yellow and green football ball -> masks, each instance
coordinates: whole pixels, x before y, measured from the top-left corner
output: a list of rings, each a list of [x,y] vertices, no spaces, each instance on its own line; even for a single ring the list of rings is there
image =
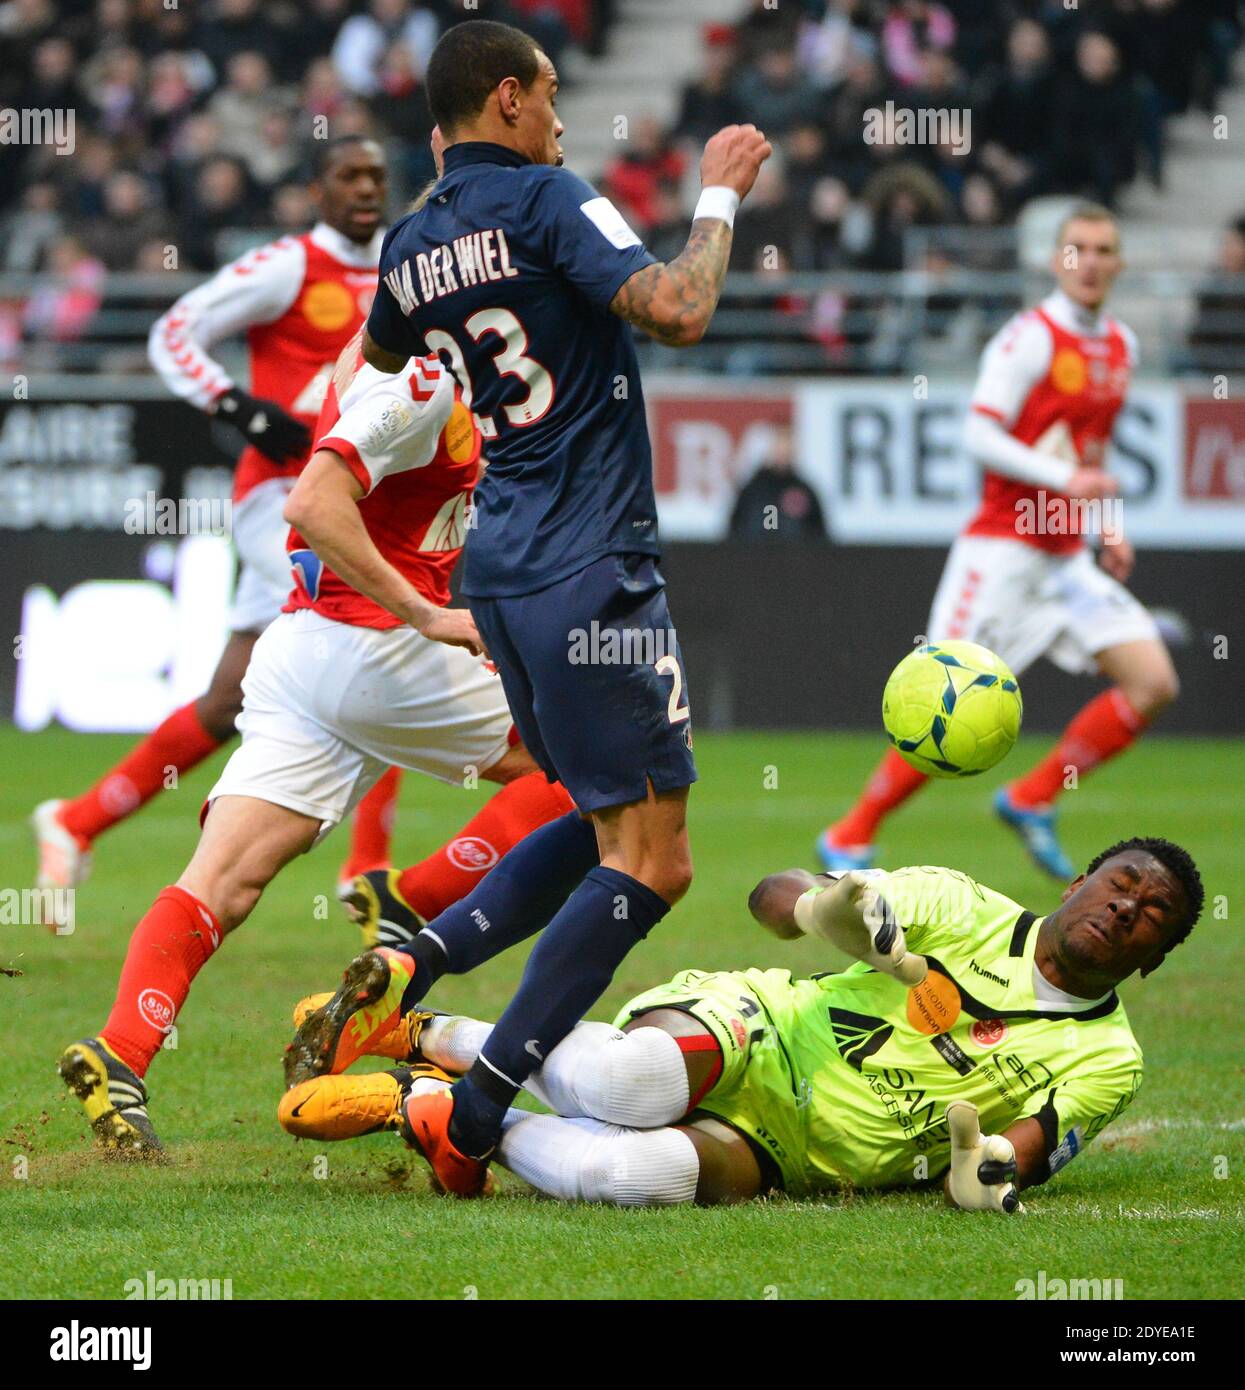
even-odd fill
[[[883,722],[891,744],[914,767],[930,776],[945,778],[974,776],[994,767],[1015,744],[1024,711],[1018,682],[1006,664],[995,654],[979,644],[957,639],[918,646],[897,665],[887,682],[883,696]]]

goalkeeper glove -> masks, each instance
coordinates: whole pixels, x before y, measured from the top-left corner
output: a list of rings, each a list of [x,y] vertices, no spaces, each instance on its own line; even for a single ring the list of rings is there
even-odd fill
[[[949,1103],[946,1113],[951,1142],[951,1161],[946,1191],[955,1206],[972,1211],[993,1210],[1007,1213],[1024,1212],[1015,1183],[1017,1168],[1014,1147],[1003,1135],[981,1136],[976,1105],[959,1100]]]
[[[220,395],[215,402],[215,413],[238,428],[250,444],[276,463],[283,463],[293,458],[304,458],[311,446],[311,432],[304,424],[272,401],[254,397],[236,387],[232,387]]]
[[[910,988],[920,984],[926,977],[928,967],[924,956],[908,951],[903,930],[897,921],[890,905],[864,874],[853,871],[845,874],[830,886],[812,888],[800,896],[794,907],[795,922],[805,934],[817,936],[876,969],[891,976]]]

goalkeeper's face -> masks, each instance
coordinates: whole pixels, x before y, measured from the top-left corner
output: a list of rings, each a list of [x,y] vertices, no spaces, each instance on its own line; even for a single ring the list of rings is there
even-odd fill
[[[1183,925],[1188,906],[1182,884],[1162,862],[1144,851],[1132,850],[1113,855],[1089,875],[1080,875],[1065,891],[1062,907],[1056,915],[1058,938],[1064,960],[1078,971],[1114,985],[1139,970],[1154,968]]]

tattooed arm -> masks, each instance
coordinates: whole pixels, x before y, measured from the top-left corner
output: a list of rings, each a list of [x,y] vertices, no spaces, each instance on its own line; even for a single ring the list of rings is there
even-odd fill
[[[701,216],[694,220],[687,246],[674,261],[641,268],[624,283],[610,303],[611,311],[670,346],[690,346],[701,341],[717,306],[729,258],[732,236],[732,223],[723,216]],[[763,134],[751,125],[725,127],[708,141],[701,163],[702,186],[730,189],[741,200],[751,188],[761,165],[772,151]]]
[[[732,228],[723,220],[705,217],[694,221],[689,239],[683,252],[671,263],[650,265],[636,272],[622,285],[609,306],[613,312],[669,346],[691,346],[701,341],[717,305],[727,267],[732,239]]]

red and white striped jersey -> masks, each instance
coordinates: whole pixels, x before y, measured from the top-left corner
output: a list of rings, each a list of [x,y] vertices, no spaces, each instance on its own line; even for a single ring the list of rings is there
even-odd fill
[[[244,331],[249,345],[251,394],[273,401],[311,427],[317,418],[336,358],[367,317],[376,286],[381,232],[363,247],[321,222],[306,235],[285,237],[243,255],[177,301],[153,326],[149,339],[150,362],[174,395],[203,410],[235,383],[208,351],[215,343]],[[235,473],[234,501],[270,477],[297,475],[305,459],[279,464],[249,445],[239,458]]]
[[[366,493],[358,505],[366,529],[377,549],[431,603],[444,607],[450,599],[449,579],[463,545],[471,496],[480,468],[481,435],[452,375],[435,356],[410,360],[400,374],[384,374],[364,363],[356,341],[343,352],[329,384],[315,433],[315,448],[326,447],[340,454]],[[296,529],[291,528],[287,543],[296,582],[284,611],[311,608],[329,618],[353,625],[385,629],[402,625],[400,619],[350,586],[317,558]]]
[[[1036,306],[1013,317],[992,339],[984,351],[970,409],[997,419],[1017,441],[1080,468],[1102,468],[1116,416],[1123,403],[1137,356],[1135,335],[1124,325],[1107,315],[1092,315],[1057,290]],[[965,528],[965,534],[1009,537],[1051,552],[1071,552],[1085,543],[1079,534],[1017,534],[1017,504],[1029,499],[1038,506],[1038,489],[1035,485],[986,469],[980,508]]]

